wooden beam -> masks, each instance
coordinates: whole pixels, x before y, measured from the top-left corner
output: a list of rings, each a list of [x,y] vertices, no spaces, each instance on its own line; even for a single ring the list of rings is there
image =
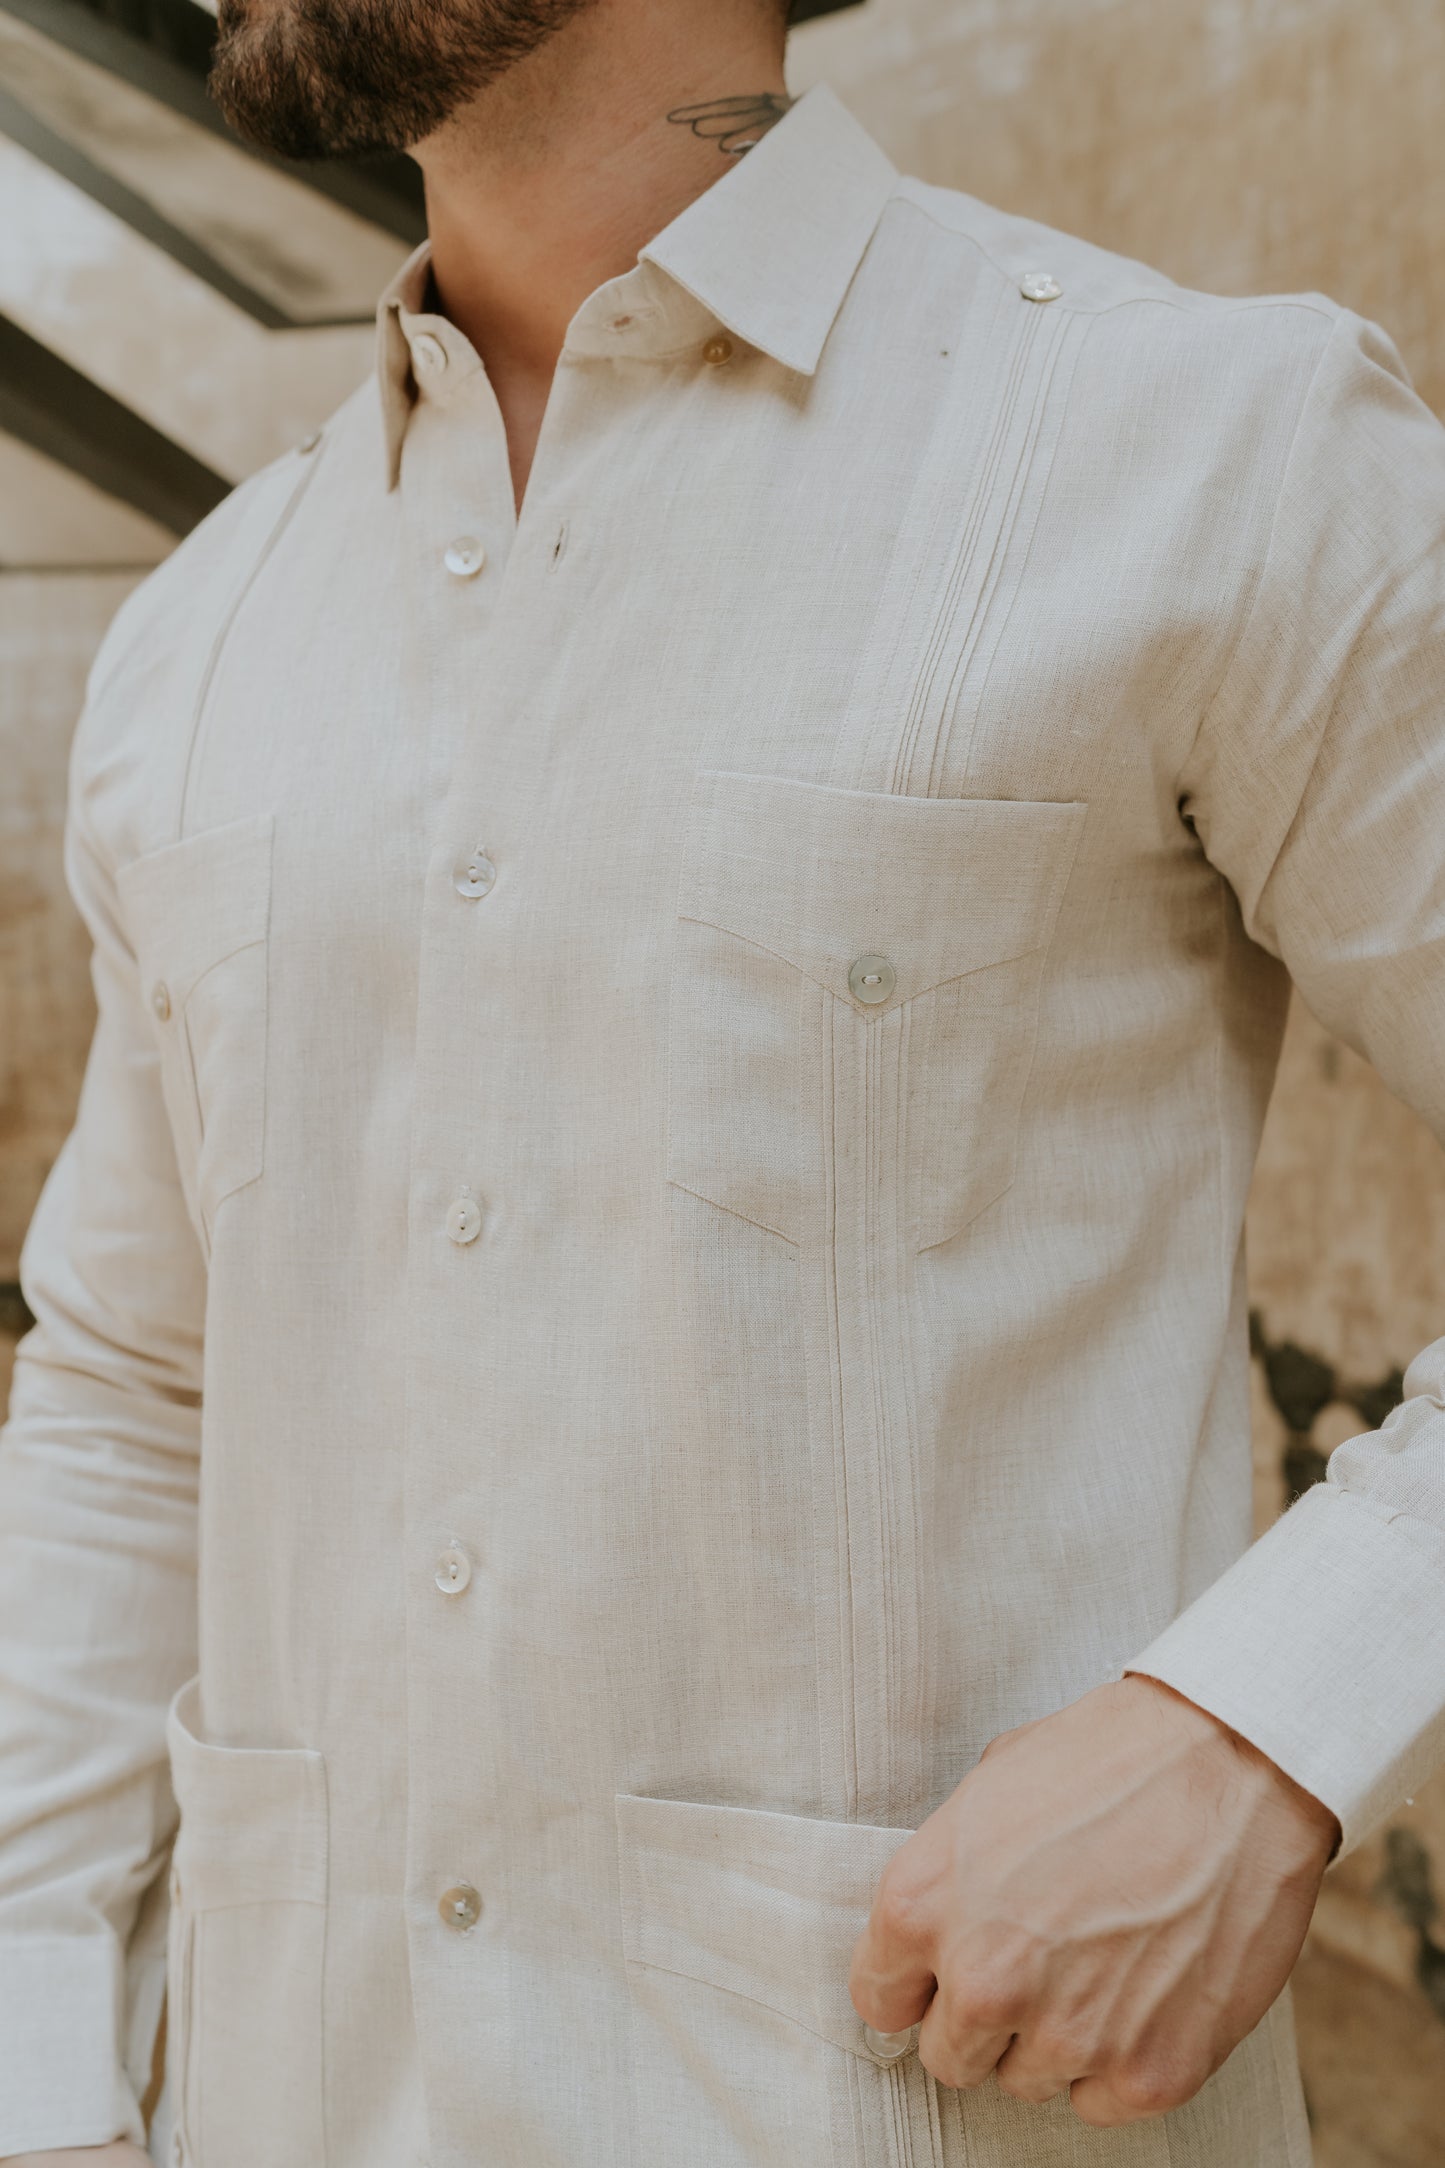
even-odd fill
[[[101,66],[197,124],[412,245],[425,238],[425,208],[420,169],[406,156],[304,163],[280,159],[241,138],[226,122],[204,87],[217,30],[213,16],[190,0],[0,0],[0,7],[69,50]]]
[[[233,485],[42,344],[12,320],[0,314],[0,429],[182,536],[228,494]]]

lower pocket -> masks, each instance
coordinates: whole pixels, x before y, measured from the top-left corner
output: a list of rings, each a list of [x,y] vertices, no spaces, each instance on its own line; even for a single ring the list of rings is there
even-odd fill
[[[883,1868],[910,1831],[623,1794],[616,1797],[624,1952],[633,2003],[632,2104],[639,2168],[876,2168],[962,2168],[962,2156],[940,2149],[937,2089],[912,2050],[888,2063],[873,2057],[847,1989],[849,1962]]]
[[[936,2168],[1179,2168],[1185,2160],[1234,2168],[1295,2167],[1295,2152],[1267,2150],[1279,2119],[1259,2120],[1269,2084],[1201,2103],[1197,2109],[1108,2131],[1085,2126],[1063,2094],[1041,2106],[1014,2101],[990,2078],[968,2091],[940,2087],[919,2061],[915,2042],[893,2060],[874,2056],[847,1989],[851,1955],[885,1866],[911,1831],[620,1793],[615,1796],[624,1954],[631,1993],[634,2168]],[[1175,2154],[1170,2125],[1191,2135]]]
[[[174,1696],[166,1718],[173,1784],[181,1818],[172,1857],[167,2054],[176,2164],[187,2168],[324,2168],[323,2009],[328,1833],[324,1759],[314,1749],[221,1747],[204,1739],[200,1728],[198,1679],[192,1677]]]

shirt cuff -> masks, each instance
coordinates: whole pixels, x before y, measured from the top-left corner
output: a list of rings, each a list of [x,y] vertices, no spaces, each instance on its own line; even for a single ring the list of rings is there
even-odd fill
[[[114,1938],[0,1934],[0,2160],[11,2154],[100,2145],[124,2137],[145,2148],[146,2134],[139,2103],[125,2070],[121,2052],[120,2021],[124,1982]]]
[[[1354,1849],[1445,1759],[1445,1537],[1429,1525],[1327,1479],[1311,1487],[1223,1574],[1118,1673],[1150,1675],[1186,1697],[1247,1739],[1338,1817],[1343,1833],[1336,1859]]]

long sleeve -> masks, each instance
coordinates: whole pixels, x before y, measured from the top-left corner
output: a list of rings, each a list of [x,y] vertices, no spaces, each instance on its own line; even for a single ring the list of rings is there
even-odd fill
[[[1286,964],[1307,1006],[1445,1140],[1445,431],[1415,393],[1397,350],[1376,324],[1340,310],[1298,417],[1267,556],[1259,570],[1247,624],[1185,765],[1180,802],[1212,862],[1232,884],[1248,934]],[[1124,1669],[1155,1675],[1229,1723],[1337,1813],[1348,1852],[1445,1757],[1445,1336],[1418,1352],[1404,1374],[1404,1399],[1380,1428],[1339,1446],[1320,1482]]]
[[[65,848],[66,880],[91,934],[97,1018],[75,1124],[48,1177],[21,1251],[21,1286],[37,1321],[18,1346],[9,1421],[0,1435],[0,2154],[146,2137],[125,2056],[126,1951],[144,1895],[162,1872],[177,1822],[163,1726],[168,1698],[196,1665],[195,1557],[204,1268],[182,1197],[137,970],[117,915],[112,870],[88,823],[84,714],[72,748]],[[107,647],[92,668],[87,711]]]

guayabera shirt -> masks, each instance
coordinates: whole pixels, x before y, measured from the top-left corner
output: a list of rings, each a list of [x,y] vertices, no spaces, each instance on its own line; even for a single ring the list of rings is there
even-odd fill
[[[498,405],[477,351],[428,301],[425,244],[380,302],[378,367],[319,434],[244,483],[125,601],[94,664],[72,756],[66,867],[93,942],[97,1024],[78,1117],[37,1206],[22,1264],[32,1310],[0,1457],[0,2152],[132,2137],[168,1979],[167,2089],[151,2145],[180,2168],[1271,2168],[1309,2159],[1287,1996],[1187,2107],[1115,2133],[872,2053],[847,1992],[848,1959],[884,1863],[999,1733],[1134,1667],[1167,1681],[1241,1731],[1338,1813],[1353,1848],[1445,1748],[1445,1340],[1415,1357],[1400,1406],[1253,1546],[1242,1212],[1292,979],[1316,1013],[1445,1135],[1445,440],[1381,329],[1316,293],[1227,300],[896,170],[821,87],[575,312],[518,517]]]

